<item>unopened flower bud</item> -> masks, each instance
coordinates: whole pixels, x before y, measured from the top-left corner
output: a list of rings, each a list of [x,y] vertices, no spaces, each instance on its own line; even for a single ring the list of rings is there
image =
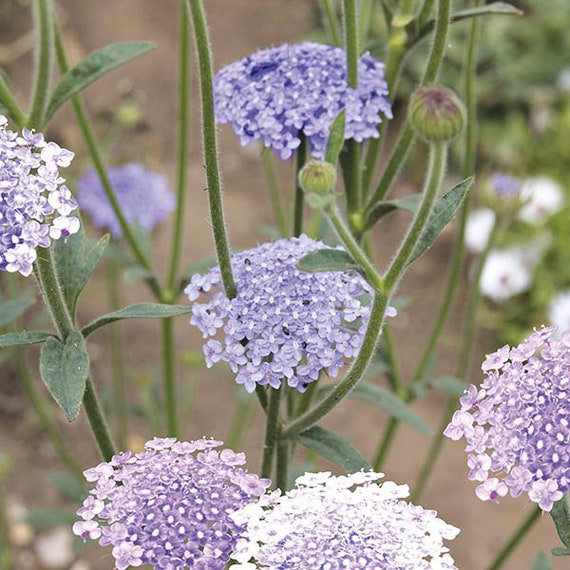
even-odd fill
[[[466,113],[463,104],[456,94],[449,89],[439,85],[418,88],[411,96],[409,112],[412,124],[420,136],[429,142],[445,142],[450,141],[462,131],[464,125]]]
[[[299,173],[299,183],[304,192],[311,194],[316,194],[320,196],[327,196],[333,194],[337,176],[335,166],[327,162],[318,160],[311,160],[305,164]]]
[[[482,205],[500,215],[507,216],[515,216],[524,204],[521,193],[522,181],[516,178],[511,177],[502,173],[498,173],[490,177],[482,187],[480,193],[480,200]]]

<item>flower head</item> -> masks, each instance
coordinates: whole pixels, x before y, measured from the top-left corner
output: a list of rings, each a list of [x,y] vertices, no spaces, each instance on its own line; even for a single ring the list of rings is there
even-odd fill
[[[110,168],[107,173],[126,221],[131,224],[136,220],[145,230],[150,232],[156,224],[164,220],[175,207],[175,199],[170,189],[166,176],[146,170],[140,163],[129,163],[120,167]],[[113,236],[122,237],[122,229],[95,170],[91,169],[82,177],[78,181],[77,201],[81,209],[89,213],[97,227],[107,227]]]
[[[460,530],[437,518],[436,512],[402,501],[408,494],[408,487],[391,482],[377,483],[383,474],[361,472],[346,476],[335,477],[327,473],[307,474],[297,479],[295,488],[280,496],[276,493],[262,497],[258,503],[249,505],[231,515],[235,522],[247,525],[243,537],[238,542],[232,558],[243,564],[245,568],[272,570],[343,569],[381,570],[391,568],[402,570],[445,569],[451,570],[456,568],[442,540],[455,538]],[[238,565],[229,568],[243,568]]]
[[[178,442],[175,438],[154,439],[145,444],[144,451],[136,455],[126,452],[85,472],[86,479],[96,485],[77,513],[83,520],[73,524],[73,533],[84,538],[100,539],[100,545],[112,545],[117,570],[148,563],[157,570],[196,568],[223,570],[242,530],[241,526],[229,517],[232,512],[250,503],[265,492],[270,482],[248,473],[238,466],[245,463],[245,455],[227,449],[217,451],[222,442],[206,439],[189,442]]]
[[[43,135],[24,128],[20,134],[7,129],[7,119],[0,114],[0,270],[20,273],[27,277],[32,271],[32,266],[37,257],[36,247],[48,248],[53,239],[66,238],[79,230],[80,224],[78,218],[68,216],[77,206],[59,172],[60,167],[68,167],[74,155],[72,152],[62,148],[54,142],[46,142]]]
[[[335,376],[343,365],[358,353],[370,310],[363,297],[373,294],[372,288],[360,275],[353,271],[308,273],[297,269],[296,264],[304,255],[326,247],[322,242],[317,242],[303,235],[298,238],[284,239],[236,254],[231,261],[238,294],[231,300],[224,293],[219,267],[213,268],[205,275],[194,275],[185,290],[190,300],[194,302],[202,293],[210,297],[207,303],[193,303],[191,322],[202,331],[204,338],[215,337],[221,328],[223,336],[220,340],[213,338],[207,341],[204,347],[207,366],[219,361],[227,361],[237,375],[236,381],[252,393],[257,384],[279,387],[283,379],[292,387],[302,392],[309,383],[317,380],[321,371],[325,368],[331,376]],[[389,314],[396,314],[391,308]]]
[[[557,182],[550,178],[545,176],[528,178],[523,184],[521,190],[521,197],[526,203],[519,213],[519,217],[523,220],[533,224],[541,224],[551,215],[562,208],[564,204],[564,194],[562,188]]]
[[[539,329],[516,348],[505,346],[495,353],[488,355],[482,366],[487,375],[480,388],[470,387],[467,395],[461,399],[461,407],[443,434],[455,440],[464,437],[467,443],[469,479],[482,482],[475,492],[480,499],[496,501],[509,492],[513,498],[525,493],[546,512],[570,489],[570,407],[568,395],[570,390],[570,334],[566,333],[560,338],[555,335],[555,327]]]
[[[265,145],[278,153],[282,159],[290,158],[301,143],[300,132],[307,136],[313,157],[323,158],[330,128],[336,116],[342,111],[346,112],[345,138],[361,142],[366,139],[379,137],[377,127],[382,120],[380,114],[392,119],[391,107],[387,98],[388,87],[384,77],[384,66],[367,53],[360,58],[358,65],[358,89],[348,87],[346,53],[342,48],[311,42],[304,43],[280,46],[259,51],[218,71],[214,80],[214,100],[217,123],[231,123],[243,146],[261,138]]]

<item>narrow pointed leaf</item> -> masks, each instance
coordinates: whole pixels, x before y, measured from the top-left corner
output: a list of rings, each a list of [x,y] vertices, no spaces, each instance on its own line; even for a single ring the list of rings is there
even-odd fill
[[[558,501],[554,503],[553,507],[550,513],[553,519],[559,536],[563,544],[570,550],[570,491]],[[564,554],[555,554],[558,555],[566,555]]]
[[[408,266],[423,254],[432,244],[443,229],[453,218],[460,207],[464,199],[472,184],[473,178],[470,177],[455,186],[440,198],[439,198],[434,207],[432,213],[417,242],[407,262]]]
[[[465,381],[459,378],[451,376],[443,376],[435,379],[431,381],[431,385],[453,397],[457,398],[461,397],[464,393],[467,386],[466,385]]]
[[[153,42],[124,42],[106,46],[89,54],[83,61],[63,75],[52,96],[48,106],[46,121],[54,114],[59,107],[72,97],[76,95],[99,78],[123,64],[136,58],[155,47]]]
[[[368,462],[349,441],[335,433],[319,426],[314,426],[298,435],[297,438],[302,444],[320,455],[345,469],[347,473],[353,473],[362,470],[370,470],[371,466]]]
[[[359,264],[354,260],[350,254],[342,250],[328,248],[324,248],[308,254],[304,256],[298,261],[297,266],[301,270],[309,272],[334,271],[360,270]]]
[[[12,333],[8,333],[0,336],[0,348],[29,345],[42,343],[50,339],[55,339],[56,337],[52,334],[41,331],[22,331],[24,332]]]
[[[373,209],[370,212],[366,221],[366,230],[371,229],[381,218],[394,211],[399,209],[403,209],[415,214],[422,195],[418,193],[399,199],[387,201],[382,201],[375,205]]]
[[[24,313],[28,307],[29,307],[33,304],[35,300],[32,294],[28,292],[17,299],[10,300],[0,303],[0,327],[3,327],[10,323]]]
[[[543,552],[539,552],[533,563],[531,570],[552,570],[552,567],[545,553]]]
[[[54,259],[57,272],[68,308],[71,314],[75,315],[77,303],[80,294],[86,285],[96,266],[102,257],[109,242],[109,234],[104,235],[96,242],[92,242],[87,239],[82,226],[79,231],[65,240],[57,240],[54,245]]]
[[[557,557],[568,556],[570,556],[570,549],[566,548],[558,547],[554,547],[551,551],[552,554]]]
[[[327,142],[327,145],[325,155],[325,161],[335,166],[336,166],[341,151],[345,141],[345,134],[346,114],[344,110],[342,110],[333,121]]]
[[[50,393],[54,399],[62,409],[68,421],[72,421],[77,417],[85,389],[89,368],[89,359],[84,339],[80,333],[74,332],[66,339],[65,343],[55,338],[50,338],[43,344],[40,355],[40,374]]]
[[[375,384],[367,382],[360,382],[353,390],[350,394],[350,397],[363,400],[385,411],[391,416],[400,420],[408,424],[420,432],[426,435],[432,435],[433,431],[414,410],[397,396],[391,392]]]
[[[82,329],[82,334],[86,337],[99,328],[120,320],[136,318],[165,318],[174,317],[190,313],[193,307],[182,305],[178,305],[151,303],[141,303],[128,306],[119,310],[104,315],[94,320]]]

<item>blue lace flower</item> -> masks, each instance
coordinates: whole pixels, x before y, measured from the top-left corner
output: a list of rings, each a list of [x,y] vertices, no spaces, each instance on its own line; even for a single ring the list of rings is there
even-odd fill
[[[303,235],[298,238],[282,239],[232,256],[232,267],[238,293],[234,299],[228,299],[224,292],[219,267],[214,267],[206,275],[195,274],[185,291],[192,302],[204,295],[210,299],[205,303],[194,302],[192,311],[191,323],[199,328],[205,338],[217,336],[221,328],[221,338],[210,338],[203,347],[208,367],[219,361],[228,362],[236,376],[237,383],[242,384],[248,392],[252,392],[256,385],[268,385],[277,389],[285,379],[289,386],[303,392],[310,383],[316,381],[323,370],[334,377],[343,366],[358,353],[370,312],[366,298],[373,294],[373,289],[360,274],[353,271],[308,273],[297,269],[296,264],[306,254],[327,247],[321,242],[317,242]],[[387,314],[393,317],[395,310],[390,308]]]
[[[264,493],[270,482],[248,473],[238,466],[245,464],[245,455],[227,449],[215,450],[223,443],[207,439],[182,443],[173,438],[155,438],[145,444],[144,451],[135,455],[128,452],[116,456],[109,462],[85,471],[86,480],[96,484],[77,513],[83,519],[73,524],[73,532],[84,539],[99,539],[100,545],[111,545],[117,570],[123,570],[130,566],[149,564],[156,570],[188,569],[213,570],[224,570],[242,530],[241,526],[230,518],[231,513],[251,502]]]
[[[7,129],[8,120],[0,114],[0,270],[20,273],[26,277],[32,272],[34,263],[37,257],[36,247],[48,248],[53,239],[66,238],[79,230],[80,224],[78,218],[69,215],[77,206],[65,184],[65,179],[60,176],[59,169],[70,165],[74,154],[53,142],[46,142],[43,135],[24,128],[20,134]]]
[[[437,518],[436,512],[402,501],[409,494],[407,486],[391,482],[377,483],[383,474],[361,472],[346,476],[333,477],[329,472],[319,473],[308,473],[296,479],[296,487],[283,495],[278,492],[268,495],[232,514],[231,518],[246,528],[231,557],[239,563],[231,566],[231,570],[305,570],[312,569],[335,570],[382,570],[386,569],[411,570],[429,569],[452,570],[457,568],[442,541],[456,538],[460,530]]]
[[[498,501],[498,497],[508,494],[515,498],[524,493],[544,511],[551,511],[554,502],[560,499],[570,488],[570,406],[568,397],[570,393],[570,333],[557,337],[554,327],[539,329],[517,347],[511,348],[507,345],[487,357],[482,366],[487,375],[479,389],[472,384],[460,400],[461,406],[443,434],[454,440],[464,437],[467,443],[469,479],[481,482],[475,492],[480,499]]]
[[[160,222],[164,221],[175,206],[175,199],[170,189],[166,176],[148,170],[138,163],[129,163],[119,167],[110,168],[107,173],[126,221],[131,224],[136,220],[148,233]],[[98,176],[95,170],[91,169],[78,180],[77,201],[81,209],[89,213],[96,227],[107,228],[113,236],[122,237],[122,230]]]
[[[312,155],[316,158],[323,158],[330,128],[334,119],[342,110],[346,111],[346,138],[361,142],[366,139],[379,137],[377,128],[382,116],[392,118],[391,106],[387,98],[388,87],[384,77],[384,64],[376,60],[367,53],[360,58],[358,65],[358,89],[350,88],[347,81],[346,51],[340,48],[311,42],[280,46],[259,51],[218,71],[214,80],[214,100],[217,123],[231,123],[243,146],[260,139],[284,159],[290,158],[301,143],[300,133],[309,140]]]

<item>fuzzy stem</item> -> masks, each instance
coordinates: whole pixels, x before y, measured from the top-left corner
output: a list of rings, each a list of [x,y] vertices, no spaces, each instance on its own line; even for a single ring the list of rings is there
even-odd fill
[[[395,258],[390,265],[385,275],[385,284],[388,290],[392,290],[403,273],[407,265],[408,260],[427,222],[431,212],[441,184],[445,168],[447,152],[447,144],[443,143],[430,143],[429,165],[425,188],[420,206]]]
[[[0,75],[0,105],[5,108],[8,115],[15,123],[20,130],[26,123],[26,116],[15,99],[8,85]]]
[[[124,238],[134,255],[138,263],[152,275],[147,281],[155,296],[160,297],[160,290],[154,274],[151,262],[126,220],[117,199],[106,170],[102,152],[98,144],[84,104],[79,96],[75,96],[71,100],[78,124],[90,156],[107,198],[120,225]],[[68,71],[69,66],[60,33],[56,26],[55,35],[56,51],[60,70],[62,74]]]
[[[53,69],[53,35],[54,31],[53,22],[53,8],[51,0],[35,0],[33,7],[36,32],[36,43],[33,94],[27,122],[28,127],[42,129],[49,95],[51,74]]]
[[[177,398],[175,366],[174,331],[174,324],[172,318],[165,318],[161,320],[162,336],[162,358],[163,384],[165,403],[165,413],[167,433],[169,437],[178,437],[179,430],[177,416]]]
[[[295,183],[293,223],[293,235],[297,237],[303,232],[304,197],[304,192],[299,181],[299,174],[306,162],[308,150],[308,143],[305,135],[301,132],[299,132],[301,143],[297,150],[296,160]]]
[[[528,517],[523,522],[519,528],[515,532],[507,543],[495,558],[487,570],[498,570],[502,567],[504,562],[508,559],[511,554],[530,530],[541,517],[542,511],[539,507],[535,507]]]
[[[189,75],[190,59],[189,55],[190,33],[190,17],[186,0],[180,0],[179,47],[179,73],[178,96],[178,141],[176,173],[176,203],[172,245],[170,256],[167,284],[168,291],[173,292],[176,286],[183,234],[185,210],[184,206],[186,194],[189,117]]]
[[[344,34],[344,39],[347,56],[347,76],[349,86],[355,89],[358,87],[358,73],[359,41],[357,17],[356,0],[343,0],[343,12]]]
[[[374,353],[383,323],[388,301],[388,295],[377,293],[374,298],[368,323],[360,350],[350,369],[341,381],[337,383],[329,393],[311,409],[292,421],[284,427],[281,433],[282,438],[291,438],[314,425],[337,406],[350,392],[362,377]]]
[[[85,392],[83,398],[83,404],[94,436],[102,456],[105,461],[109,461],[116,452],[115,447],[113,442],[104,416],[91,378],[87,378]]]
[[[198,60],[200,88],[202,107],[202,130],[210,212],[218,263],[226,295],[230,300],[236,296],[237,291],[232,272],[230,250],[226,230],[223,207],[221,183],[218,160],[218,147],[214,111],[213,88],[213,76],[209,40],[203,4],[201,0],[185,0],[189,4],[194,33],[195,46]]]
[[[280,191],[271,154],[264,146],[261,153],[263,165],[268,187],[270,200],[272,205],[273,215],[280,237],[287,237],[287,226],[283,206],[280,195]]]
[[[342,41],[341,35],[341,31],[335,12],[334,6],[331,0],[320,0],[319,3],[325,26],[331,38],[333,45],[340,46]]]
[[[266,427],[265,437],[261,470],[259,475],[263,478],[271,478],[272,465],[276,444],[278,440],[279,424],[279,417],[281,397],[286,385],[286,381],[282,381],[281,387],[277,389],[270,387],[269,398],[269,403],[267,408]]]

